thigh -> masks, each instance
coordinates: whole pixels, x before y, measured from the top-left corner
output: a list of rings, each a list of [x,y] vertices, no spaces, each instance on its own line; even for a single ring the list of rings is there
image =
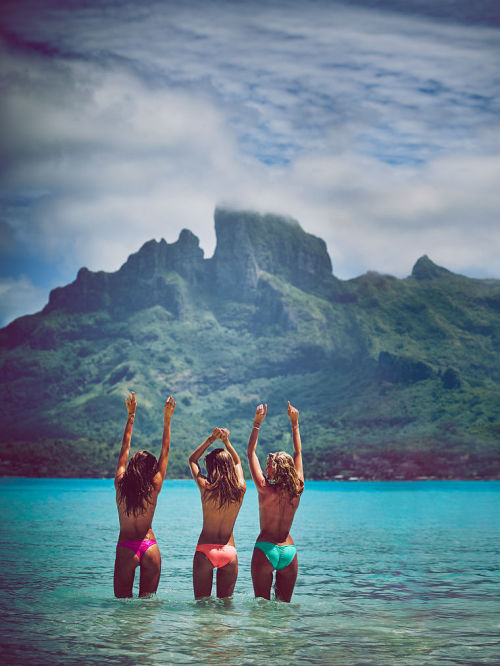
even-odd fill
[[[116,552],[114,572],[114,592],[115,596],[121,598],[128,597],[132,597],[132,592],[135,573],[135,570],[139,563],[139,559],[131,549],[124,547],[117,547]]]
[[[223,598],[232,596],[237,578],[238,574],[238,559],[236,554],[232,561],[223,567],[219,567],[217,570],[216,579],[217,597]]]
[[[156,544],[148,548],[148,549],[142,556],[140,564],[140,573],[139,596],[142,597],[149,596],[156,593],[159,582],[161,570],[161,557],[158,545]]]
[[[198,599],[211,596],[213,577],[213,566],[208,558],[201,551],[196,551],[193,560],[193,586],[195,599]]]
[[[266,599],[270,599],[272,583],[273,581],[273,567],[263,552],[259,548],[254,548],[251,564],[251,571],[255,597],[262,597]]]
[[[297,553],[291,563],[286,567],[276,572],[276,583],[275,588],[276,598],[282,601],[289,602],[292,596],[298,572],[298,564]]]

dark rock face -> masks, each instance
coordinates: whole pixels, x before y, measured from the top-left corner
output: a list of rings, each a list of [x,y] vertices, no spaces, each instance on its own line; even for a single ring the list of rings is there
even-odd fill
[[[296,327],[283,303],[283,295],[266,280],[262,279],[258,281],[257,290],[257,297],[256,301],[257,311],[253,328],[255,334],[258,335],[263,326],[276,324],[281,330],[286,331],[294,330]]]
[[[51,292],[49,302],[43,313],[47,313],[56,310],[63,310],[69,312],[89,312],[102,309],[114,311],[124,309],[133,310],[160,304],[175,314],[181,313],[184,300],[181,289],[177,283],[168,280],[168,273],[177,273],[191,286],[202,284],[205,276],[205,262],[198,238],[188,230],[183,230],[176,242],[170,245],[163,239],[159,242],[152,240],[144,244],[138,252],[131,255],[123,266],[115,273],[98,272],[94,273],[85,268],[79,270],[76,281],[65,287],[55,289]]]
[[[418,280],[428,280],[452,275],[452,273],[446,269],[437,265],[429,259],[428,255],[424,255],[416,262],[412,270],[412,277]]]
[[[131,255],[119,271],[117,275],[138,278],[145,281],[151,280],[158,275],[170,271],[178,273],[190,284],[199,284],[204,278],[204,260],[203,251],[199,246],[199,239],[189,230],[183,228],[176,243],[169,244],[163,239],[159,242],[152,240],[145,243],[137,253]]]
[[[87,312],[106,308],[109,303],[109,283],[110,274],[102,272],[94,273],[84,267],[79,270],[76,280],[72,283],[64,287],[58,288],[51,291],[48,304],[43,311],[44,314],[57,310],[63,310],[69,312]]]
[[[226,211],[217,210],[215,216],[215,224],[217,243],[215,252],[212,260],[214,283],[216,293],[235,300],[251,301],[255,300],[258,278],[258,266],[245,218],[245,214],[228,215]]]
[[[173,272],[181,277],[188,289],[215,291],[217,295],[227,299],[257,304],[267,297],[258,295],[261,272],[270,273],[304,290],[316,291],[335,281],[324,241],[304,232],[296,222],[277,216],[217,209],[215,215],[217,246],[212,259],[205,260],[197,237],[187,229],[182,230],[177,241],[169,245],[163,238],[160,242],[152,240],[145,243],[138,252],[131,255],[126,262],[116,273],[92,272],[85,268],[81,268],[74,283],[52,291],[44,313],[60,310],[68,312],[89,312],[103,309],[112,311],[138,309],[159,304],[178,316],[186,305],[186,296],[178,280],[172,279]],[[275,301],[275,307],[280,311],[280,304]]]
[[[251,301],[255,300],[260,271],[274,275],[305,291],[316,291],[324,285],[334,281],[331,262],[324,241],[303,231],[299,224],[293,220],[274,215],[261,215],[244,211],[238,212],[221,209],[215,211],[215,224],[217,244],[213,259],[216,292],[227,297]]]
[[[379,354],[378,364],[379,370],[379,376],[384,380],[393,383],[400,383],[410,384],[430,378],[433,374],[433,369],[427,364],[419,360],[407,357],[399,356],[384,351]]]

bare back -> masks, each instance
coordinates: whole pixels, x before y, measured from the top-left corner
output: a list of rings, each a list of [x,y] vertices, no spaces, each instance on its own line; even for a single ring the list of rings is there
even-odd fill
[[[116,502],[118,511],[120,528],[119,541],[128,540],[154,539],[152,527],[152,523],[159,493],[161,488],[161,478],[158,473],[153,479],[153,490],[150,499],[151,503],[144,503],[142,512],[138,512],[135,516],[132,512],[127,516],[125,501],[120,499],[120,495],[118,487],[116,489]]]
[[[189,456],[189,462],[192,474],[201,494],[203,517],[203,526],[197,545],[204,544],[234,545],[233,528],[240,509],[246,489],[246,484],[239,456],[229,441],[229,431],[224,428],[214,428],[212,434]],[[223,473],[226,479],[230,479],[230,484],[234,489],[238,488],[241,492],[239,499],[237,493],[229,493],[232,501],[219,505],[217,494],[213,498],[212,491],[215,486],[202,474],[198,461],[201,456],[216,439],[221,439],[227,451],[215,450],[210,456],[218,452],[220,469],[224,469],[224,464],[230,464]],[[222,463],[223,459],[227,463]]]
[[[252,556],[251,569],[255,596],[270,599],[274,573],[276,570],[275,585],[275,598],[287,602],[291,599],[298,572],[298,558],[290,532],[304,486],[304,479],[298,417],[299,411],[288,402],[287,413],[291,423],[294,452],[293,457],[283,451],[268,455],[265,477],[256,452],[257,443],[261,425],[267,413],[267,404],[259,404],[256,409],[247,449],[249,467],[258,493],[259,503],[260,533],[257,539]]]
[[[280,492],[276,486],[266,483],[265,486],[258,488],[259,506],[260,530],[258,540],[263,541],[267,541],[278,544],[286,542],[292,542],[290,532],[295,514],[300,502],[300,495],[291,498],[289,494],[285,492]]]
[[[209,543],[234,545],[233,528],[243,501],[244,492],[239,502],[232,502],[219,509],[219,503],[209,497],[210,484],[208,484],[204,487],[200,487],[203,516],[203,525],[198,544],[204,544]]]

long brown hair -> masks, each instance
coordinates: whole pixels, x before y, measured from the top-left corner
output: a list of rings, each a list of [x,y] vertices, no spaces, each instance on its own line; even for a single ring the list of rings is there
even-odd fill
[[[304,482],[298,478],[298,476],[293,459],[288,453],[281,451],[268,454],[268,463],[274,470],[273,485],[279,489],[280,493],[283,492],[289,495],[290,499],[300,496],[304,489]]]
[[[151,504],[151,497],[154,487],[152,482],[154,477],[158,470],[158,465],[156,457],[148,451],[142,450],[135,453],[129,462],[126,470],[118,483],[118,488],[120,501],[124,501],[127,515],[133,514],[135,516],[145,511],[145,504]]]
[[[237,475],[234,461],[230,453],[226,449],[216,448],[204,458],[209,482],[211,487],[206,490],[208,499],[218,504],[218,508],[221,509],[227,504],[241,501],[245,491],[240,484]]]

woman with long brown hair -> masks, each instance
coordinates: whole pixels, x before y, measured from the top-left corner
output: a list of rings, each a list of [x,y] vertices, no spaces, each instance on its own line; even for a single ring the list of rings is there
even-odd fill
[[[120,530],[116,552],[114,575],[114,592],[116,597],[131,597],[136,568],[140,566],[139,596],[144,597],[156,593],[159,581],[161,568],[161,555],[152,528],[152,523],[158,496],[166,474],[170,445],[170,436],[171,420],[176,404],[170,395],[164,406],[164,426],[161,451],[159,459],[146,450],[137,451],[127,464],[137,402],[133,391],[126,400],[128,416],[118,461],[115,479],[116,499],[119,517]]]
[[[200,490],[203,515],[203,525],[193,560],[193,585],[195,599],[211,596],[213,577],[213,570],[217,568],[216,581],[217,598],[232,597],[238,573],[238,562],[233,533],[234,525],[241,506],[246,489],[246,485],[240,459],[229,441],[229,430],[222,428],[215,428],[212,433],[188,458],[193,477]],[[217,448],[206,456],[205,461],[207,477],[202,474],[198,460],[208,448],[217,439],[221,440],[225,448]]]
[[[270,599],[274,571],[276,571],[275,590],[275,597],[282,601],[289,602],[292,596],[298,572],[298,565],[296,548],[290,532],[295,513],[299,505],[304,486],[300,433],[298,421],[299,413],[288,401],[288,416],[291,422],[294,452],[294,457],[283,451],[269,454],[264,476],[256,452],[259,430],[267,412],[267,405],[260,404],[256,409],[254,420],[247,451],[251,473],[258,492],[260,523],[260,533],[255,544],[251,564],[251,570],[255,596]]]

